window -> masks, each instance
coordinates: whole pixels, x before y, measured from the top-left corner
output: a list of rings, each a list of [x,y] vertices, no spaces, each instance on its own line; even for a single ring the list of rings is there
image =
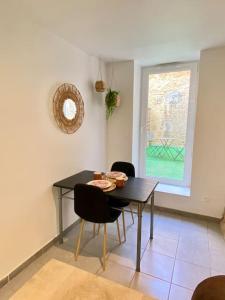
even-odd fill
[[[197,63],[191,63],[187,64],[173,64],[164,66],[143,68],[142,73],[142,110],[141,125],[140,172],[142,176],[158,179],[162,183],[166,183],[178,185],[189,186],[191,177],[193,138],[194,134],[195,106],[197,79]]]

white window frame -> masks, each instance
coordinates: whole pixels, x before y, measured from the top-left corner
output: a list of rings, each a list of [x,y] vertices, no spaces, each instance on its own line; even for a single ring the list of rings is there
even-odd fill
[[[141,98],[141,111],[140,134],[140,150],[139,169],[139,173],[141,177],[156,179],[161,183],[181,186],[190,187],[191,180],[192,166],[192,159],[194,136],[195,122],[196,108],[196,104],[198,81],[198,62],[189,62],[187,63],[176,63],[156,66],[154,67],[142,67]],[[147,117],[148,96],[149,80],[149,74],[156,74],[168,72],[184,71],[189,69],[191,72],[190,82],[189,99],[188,112],[187,121],[186,140],[185,147],[184,170],[184,176],[183,180],[177,180],[165,178],[150,177],[145,175],[145,150],[147,143],[146,125]]]

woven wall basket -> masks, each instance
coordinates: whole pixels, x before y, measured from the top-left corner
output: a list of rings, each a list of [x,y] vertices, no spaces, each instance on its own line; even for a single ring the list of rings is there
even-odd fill
[[[84,116],[84,105],[82,97],[78,89],[72,84],[64,83],[57,89],[54,95],[53,102],[53,111],[56,122],[61,130],[67,134],[71,134],[78,130],[82,124]],[[71,115],[66,117],[65,108],[65,103],[67,100],[72,101],[74,109],[74,116],[71,117]]]

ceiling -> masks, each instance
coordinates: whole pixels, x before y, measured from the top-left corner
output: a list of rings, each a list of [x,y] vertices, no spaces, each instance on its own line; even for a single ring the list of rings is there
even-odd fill
[[[74,0],[21,0],[21,2],[35,21],[40,23],[46,27],[52,32],[78,47],[91,54],[99,56],[107,61],[135,59],[146,65],[150,65],[180,61],[194,60],[199,58],[200,50],[221,45],[225,45],[225,0],[219,0],[110,0],[82,0],[78,1]]]

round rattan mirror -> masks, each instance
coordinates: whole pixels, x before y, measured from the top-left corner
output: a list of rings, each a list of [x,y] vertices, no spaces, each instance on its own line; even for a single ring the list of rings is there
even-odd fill
[[[80,93],[76,87],[72,84],[64,83],[56,90],[53,100],[53,111],[55,119],[60,129],[67,134],[71,134],[75,132],[81,125],[83,121],[84,113],[84,106],[82,98]]]

